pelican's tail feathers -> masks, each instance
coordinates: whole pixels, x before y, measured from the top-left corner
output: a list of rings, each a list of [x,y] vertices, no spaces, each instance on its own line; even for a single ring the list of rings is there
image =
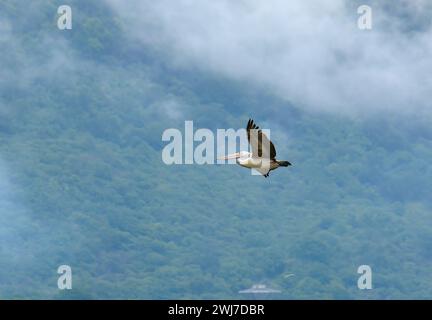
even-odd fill
[[[276,162],[280,165],[278,166],[287,167],[291,165],[293,165],[288,161],[281,160]]]

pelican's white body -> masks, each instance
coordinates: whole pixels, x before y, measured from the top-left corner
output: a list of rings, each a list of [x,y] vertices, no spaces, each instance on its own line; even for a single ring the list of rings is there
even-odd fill
[[[249,168],[250,169],[254,169],[258,171],[262,174],[266,174],[266,173],[279,167],[279,164],[273,159],[254,157],[250,152],[242,151],[232,156],[236,158],[236,163],[243,167]]]

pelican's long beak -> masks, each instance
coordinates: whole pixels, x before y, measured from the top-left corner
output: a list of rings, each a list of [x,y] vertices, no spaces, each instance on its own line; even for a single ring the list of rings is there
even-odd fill
[[[226,156],[218,157],[217,160],[223,160],[236,159],[240,157],[240,153],[238,152],[239,153],[234,153]]]

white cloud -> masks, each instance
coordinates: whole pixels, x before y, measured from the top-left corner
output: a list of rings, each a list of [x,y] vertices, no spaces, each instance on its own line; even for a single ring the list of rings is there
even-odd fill
[[[168,1],[129,1],[107,0],[124,19],[132,37],[162,51],[174,65],[184,68],[196,67],[237,79],[252,81],[282,97],[306,108],[352,114],[361,114],[365,112],[430,113],[429,99],[432,88],[430,73],[432,69],[432,32],[429,26],[420,32],[400,33],[400,26],[409,22],[399,14],[401,10],[410,10],[415,18],[422,10],[429,10],[430,6],[424,1],[404,2],[403,8],[398,10],[398,14],[391,14],[381,7],[373,7],[374,27],[370,32],[357,30],[357,16],[356,7],[348,7],[344,0],[294,1],[275,0],[269,1],[192,1],[188,0]]]
[[[178,98],[174,96],[168,96],[166,99],[158,101],[157,103],[153,104],[153,107],[161,113],[162,115],[167,116],[171,119],[181,119],[182,112],[183,106]]]

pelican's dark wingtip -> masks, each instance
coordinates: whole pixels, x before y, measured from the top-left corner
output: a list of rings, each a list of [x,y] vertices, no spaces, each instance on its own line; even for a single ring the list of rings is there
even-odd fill
[[[258,130],[259,128],[260,127],[255,124],[253,119],[251,118],[249,118],[247,126],[247,129],[256,129]]]
[[[247,130],[253,129],[254,127],[254,123],[253,119],[249,118],[247,125]]]

